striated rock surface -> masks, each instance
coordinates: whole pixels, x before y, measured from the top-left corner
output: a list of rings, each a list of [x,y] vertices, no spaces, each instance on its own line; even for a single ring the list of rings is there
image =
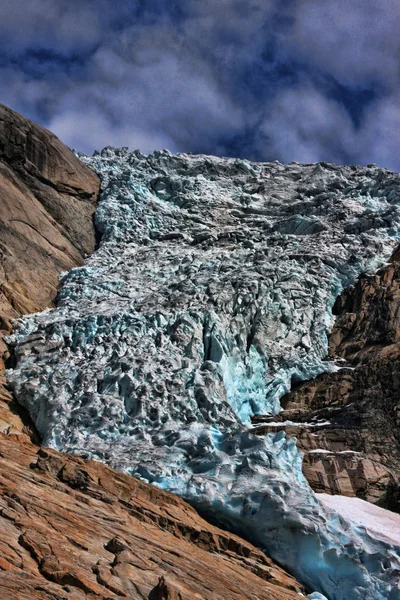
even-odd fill
[[[285,410],[280,414],[280,420],[297,422],[296,427],[290,425],[280,426],[290,435],[296,435],[299,446],[304,452],[303,470],[314,491],[358,497],[400,512],[400,272],[399,253],[395,252],[390,263],[382,268],[374,275],[361,277],[354,287],[344,291],[335,304],[334,311],[337,316],[329,341],[330,356],[341,360],[342,368],[336,373],[324,374],[299,386],[281,400]],[[257,428],[259,433],[276,430],[278,425]]]
[[[10,320],[23,314],[41,310],[53,303],[57,291],[59,274],[81,264],[85,256],[93,251],[95,246],[95,237],[92,219],[98,197],[100,182],[96,174],[85,166],[55,135],[8,108],[0,104],[0,431],[31,429],[21,419],[10,395],[4,387],[3,368],[8,353],[1,336],[11,332]]]
[[[397,600],[399,596],[400,543],[381,538],[324,507],[309,487],[301,471],[301,458],[294,441],[281,433],[260,438],[247,430],[253,415],[279,412],[281,396],[296,384],[328,369],[333,374],[340,366],[327,360],[327,328],[331,323],[331,308],[339,292],[366,271],[371,272],[390,257],[400,231],[400,176],[376,167],[340,167],[323,163],[316,165],[258,164],[203,156],[173,155],[165,151],[148,156],[109,148],[94,156],[81,158],[102,176],[103,193],[95,219],[102,237],[100,247],[82,268],[75,269],[63,279],[57,309],[22,320],[13,339],[18,364],[8,376],[19,401],[28,409],[46,443],[56,448],[93,457],[180,495],[214,519],[258,544],[308,586],[335,600]]]
[[[158,600],[295,600],[304,589],[255,547],[239,538],[207,523],[186,503],[174,496],[100,464],[61,454],[46,448],[39,449],[22,437],[0,435],[0,597],[4,600],[108,600],[119,598]]]
[[[79,160],[55,135],[0,104],[0,265],[0,315],[3,319],[43,309],[53,301],[56,293],[59,273],[82,263],[83,257],[94,251],[95,239],[92,217],[98,196],[100,183],[98,177]]]

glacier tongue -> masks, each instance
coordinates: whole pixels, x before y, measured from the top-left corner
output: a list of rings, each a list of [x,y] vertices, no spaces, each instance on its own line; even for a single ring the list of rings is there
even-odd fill
[[[300,455],[293,439],[287,439],[282,432],[259,438],[246,431],[252,415],[279,412],[279,400],[292,384],[336,367],[325,360],[332,305],[342,288],[355,282],[360,273],[376,269],[389,258],[400,230],[400,176],[374,167],[339,167],[324,163],[313,165],[263,163],[161,152],[148,156],[122,149],[107,148],[91,157],[80,157],[102,177],[103,193],[95,216],[102,243],[94,255],[63,278],[56,308],[19,321],[13,339],[18,365],[7,375],[20,403],[28,409],[47,445],[95,458],[183,496],[205,514],[257,543],[313,590],[317,590],[332,600],[400,598],[396,575],[400,567],[399,548],[374,539],[368,533],[321,505],[302,475]]]

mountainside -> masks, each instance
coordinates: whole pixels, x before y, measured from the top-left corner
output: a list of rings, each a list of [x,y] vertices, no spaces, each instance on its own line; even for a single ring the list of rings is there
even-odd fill
[[[67,271],[82,263],[84,257],[93,252],[95,245],[95,236],[92,219],[99,193],[100,182],[97,176],[82,164],[71,151],[62,144],[53,134],[0,104],[0,192],[2,201],[0,207],[1,262],[0,281],[0,308],[3,319],[43,309],[53,301],[58,287],[58,276],[61,271]]]
[[[205,522],[195,511],[179,498],[97,463],[65,455],[36,445],[31,440],[39,441],[34,425],[3,384],[0,389],[0,597],[5,600],[57,600],[108,599],[120,597],[155,600],[240,599],[290,600],[304,589],[262,552],[247,542]],[[84,253],[93,251],[95,239],[91,216],[97,199],[98,182],[96,176],[79,161],[55,136],[5,107],[0,107],[0,151],[2,155],[0,183],[1,194],[0,219],[2,253],[3,300],[0,309],[1,326],[8,334],[12,325],[10,319],[30,310],[39,310],[53,303],[60,269],[66,270],[82,262]],[[56,242],[62,250],[48,246],[47,238]],[[5,358],[10,365],[13,359],[6,350]],[[18,229],[21,218],[25,226]]]
[[[157,152],[149,156],[109,148],[81,160],[101,176],[103,193],[95,216],[102,243],[90,259],[63,278],[56,309],[21,320],[12,339],[17,363],[8,376],[18,400],[30,413],[45,443],[56,449],[94,458],[182,496],[208,517],[250,539],[294,573],[310,589],[317,589],[331,599],[399,599],[400,539],[374,533],[331,510],[314,495],[302,473],[302,459],[293,440],[280,432],[259,437],[260,426],[251,428],[251,420],[263,415],[279,420],[280,399],[301,382],[319,375],[320,379],[356,373],[360,364],[328,359],[327,331],[332,324],[332,308],[339,293],[366,272],[372,272],[389,259],[399,236],[400,176],[376,167],[340,167],[324,163],[313,165],[259,163]],[[315,425],[323,426],[319,413]]]
[[[5,388],[2,373],[4,366],[2,356],[6,349],[1,336],[11,331],[10,320],[22,314],[41,310],[53,303],[58,287],[59,274],[81,264],[85,256],[94,251],[95,237],[92,219],[99,193],[100,182],[97,176],[87,168],[53,134],[0,104],[0,346],[0,431],[21,426],[20,416],[16,413],[11,420],[10,410],[13,406],[12,398]]]
[[[98,463],[94,463],[46,449],[40,449],[18,437],[0,434],[0,597],[5,600],[109,600],[124,597],[140,600],[296,600],[303,588],[259,550],[243,540],[208,524],[188,505],[176,497]]]

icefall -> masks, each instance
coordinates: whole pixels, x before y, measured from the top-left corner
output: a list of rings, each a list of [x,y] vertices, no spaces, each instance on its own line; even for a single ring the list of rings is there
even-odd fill
[[[122,149],[107,148],[91,157],[81,155],[81,159],[101,176],[103,192],[95,217],[102,244],[84,264],[63,277],[56,309],[20,320],[13,338],[18,365],[7,375],[19,402],[28,409],[46,443],[61,450],[95,458],[179,494],[205,513],[257,543],[311,588],[333,600],[398,600],[399,551],[323,508],[302,476],[300,455],[294,441],[281,432],[258,438],[245,430],[253,414],[279,413],[281,396],[295,383],[336,367],[326,361],[327,333],[332,322],[331,308],[337,295],[363,272],[375,270],[389,258],[400,231],[400,176],[374,167],[340,167],[324,163],[313,165],[262,163],[160,152],[148,156]]]

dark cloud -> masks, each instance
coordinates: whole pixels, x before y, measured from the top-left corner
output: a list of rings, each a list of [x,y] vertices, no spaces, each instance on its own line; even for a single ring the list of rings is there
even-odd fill
[[[400,171],[399,93],[400,9],[397,1],[296,0],[157,0],[153,2],[112,0],[30,0],[0,1],[0,89],[2,102],[40,122],[54,131],[70,146],[87,151],[107,145],[126,145],[147,152],[164,146],[171,150],[242,156],[252,159],[377,163]]]
[[[10,56],[14,56],[28,49],[39,47],[45,50],[54,49],[60,54],[77,53],[92,47],[101,41],[103,37],[102,1],[100,0],[99,5],[100,10],[94,10],[94,4],[89,1],[79,1],[29,0],[1,0],[0,9],[0,33],[2,49]]]

